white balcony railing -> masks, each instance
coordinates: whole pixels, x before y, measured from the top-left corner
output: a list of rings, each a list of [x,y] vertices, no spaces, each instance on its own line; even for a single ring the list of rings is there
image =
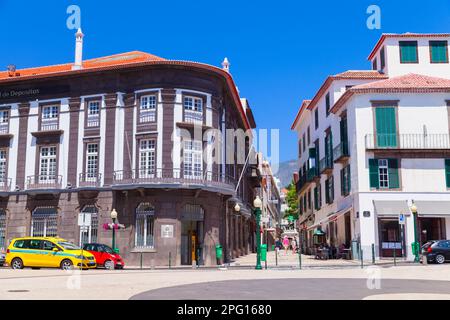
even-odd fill
[[[189,110],[184,110],[184,122],[198,124],[202,124],[203,122],[203,113],[199,111]]]
[[[442,134],[368,134],[365,138],[366,149],[379,149],[383,150],[390,149],[395,149],[434,150],[450,149],[450,136],[447,132]]]

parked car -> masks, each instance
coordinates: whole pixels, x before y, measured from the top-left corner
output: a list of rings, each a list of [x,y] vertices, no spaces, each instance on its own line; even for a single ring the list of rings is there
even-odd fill
[[[13,239],[7,249],[6,254],[6,263],[14,269],[22,269],[25,267],[29,267],[38,269],[42,267],[49,268],[60,268],[66,270],[70,270],[75,266],[84,269],[96,268],[95,256],[86,251],[82,253],[80,248],[74,244],[62,238],[46,237],[26,237]]]
[[[1,252],[0,253],[0,267],[1,267],[5,264],[5,260],[6,258],[5,253]]]
[[[97,263],[97,266],[112,270],[113,269],[124,269],[125,264],[121,256],[117,253],[110,247],[106,245],[102,244],[94,243],[84,244],[83,249],[89,252],[94,255]]]
[[[440,264],[444,263],[446,261],[450,261],[450,240],[436,240],[434,241],[430,241],[426,243],[422,246],[422,259],[426,259],[430,263],[434,262]]]

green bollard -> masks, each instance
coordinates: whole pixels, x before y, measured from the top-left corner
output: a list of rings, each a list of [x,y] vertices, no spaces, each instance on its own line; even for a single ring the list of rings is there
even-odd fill
[[[364,268],[363,252],[363,251],[364,250],[360,249],[360,254],[361,264],[361,268]]]
[[[301,252],[301,250],[299,250],[299,251],[299,268],[301,271],[302,267]]]
[[[372,244],[372,264],[375,264],[375,246],[376,245]]]
[[[171,267],[171,252],[169,252],[169,270]]]
[[[140,268],[142,271],[143,265],[143,255],[141,251],[140,256]]]
[[[393,256],[394,258],[394,266],[396,266],[396,249],[394,248]]]

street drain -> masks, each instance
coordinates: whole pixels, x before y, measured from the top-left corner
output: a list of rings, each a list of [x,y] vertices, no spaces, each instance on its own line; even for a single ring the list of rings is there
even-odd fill
[[[21,293],[28,292],[31,290],[8,290],[8,292],[15,293]]]

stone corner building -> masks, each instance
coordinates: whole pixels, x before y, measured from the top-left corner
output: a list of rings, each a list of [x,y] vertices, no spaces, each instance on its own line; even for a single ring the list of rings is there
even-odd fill
[[[254,184],[246,173],[235,193],[235,189],[244,165],[214,163],[210,161],[211,153],[218,152],[223,160],[229,152],[237,153],[234,148],[211,151],[210,139],[186,138],[180,131],[190,132],[199,127],[204,132],[211,128],[222,129],[252,129],[255,125],[249,106],[243,105],[229,71],[199,63],[166,60],[143,52],[130,52],[71,64],[0,72],[0,247],[6,247],[12,238],[23,236],[59,236],[79,244],[90,242],[111,244],[112,231],[103,229],[104,224],[111,222],[110,213],[114,207],[119,214],[118,221],[126,227],[117,231],[117,245],[128,265],[138,265],[142,262],[144,266],[190,264],[197,260],[206,265],[216,265],[215,245],[223,245],[225,261],[253,251],[255,226],[250,214],[250,204],[255,194]],[[80,230],[77,223],[79,212],[93,213],[91,228]],[[232,209],[237,202],[246,209],[238,215]],[[250,151],[248,138],[246,152]]]

